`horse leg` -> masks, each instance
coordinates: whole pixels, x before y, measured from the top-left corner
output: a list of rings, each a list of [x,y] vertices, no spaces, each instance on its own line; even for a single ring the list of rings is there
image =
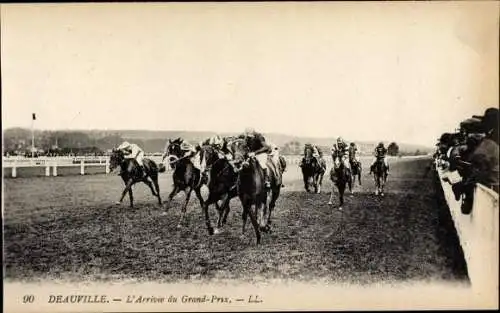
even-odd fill
[[[267,196],[266,199],[262,199],[255,204],[255,216],[257,217],[257,221],[259,225],[260,230],[264,231],[265,229],[265,217],[267,214],[268,209]]]
[[[382,186],[382,190],[381,194],[383,197],[384,193],[385,186],[387,179],[387,174],[385,174],[383,180]]]
[[[243,205],[242,220],[242,236],[244,236],[245,232],[246,224],[248,215],[251,209],[251,204],[246,203]]]
[[[167,211],[170,207],[171,202],[174,197],[180,192],[180,188],[179,188],[176,186],[174,186],[174,187],[170,194],[169,194],[167,202],[165,206],[165,210]]]
[[[149,180],[147,178],[142,181],[150,188],[150,189],[152,193],[152,195],[156,197],[157,195],[157,194],[153,186],[153,183]]]
[[[318,173],[317,172],[315,179],[315,193],[319,194],[320,192],[320,175],[322,174]]]
[[[358,172],[358,179],[360,187],[362,185],[361,180],[361,174],[362,170],[361,167],[359,167]]]
[[[224,207],[219,205],[217,200],[215,203],[216,209],[218,213],[217,226],[214,232],[214,234],[218,234],[222,232],[222,222],[224,210]]]
[[[194,189],[196,197],[197,197],[200,203],[201,207],[203,207],[204,203],[203,196],[202,198],[201,191],[201,187]]]
[[[308,191],[309,193],[309,178],[308,176],[303,174],[304,187],[307,193]]]
[[[345,182],[338,184],[339,196],[339,202],[340,202],[339,206],[339,210],[342,210],[342,207],[344,203],[344,197],[345,187]]]
[[[328,205],[332,205],[333,203],[334,191],[335,187],[333,183],[332,186],[330,198],[328,204]]]
[[[273,212],[278,198],[280,193],[280,188],[278,187],[274,190],[273,191],[271,200],[269,204],[267,219],[265,228],[266,228],[267,231],[271,231],[271,220],[272,212]]]
[[[210,195],[209,194],[208,200],[203,203],[202,208],[205,218],[205,220],[207,228],[209,235],[213,235],[214,234],[214,230],[211,224],[208,212],[209,205],[212,203]]]
[[[125,187],[119,200],[117,203],[117,204],[121,204],[123,200],[123,199],[128,192],[131,188],[133,184],[133,180],[131,179],[126,182]]]
[[[134,200],[133,199],[133,194],[132,187],[130,187],[129,190],[128,194],[129,194],[130,207],[133,208],[133,204]]]
[[[154,186],[155,187],[158,200],[158,203],[161,207],[162,203],[162,200],[160,194],[160,190],[158,181],[158,177],[156,174],[152,179]]]
[[[348,184],[349,190],[351,195],[353,194],[352,187],[353,183],[353,179],[352,175],[349,175]]]
[[[320,194],[321,192],[322,181],[323,179],[324,173],[320,173],[318,176],[318,188],[317,193]]]
[[[318,194],[322,193],[321,192],[322,184],[324,176],[324,172],[320,174],[319,181],[319,185]]]
[[[229,194],[226,194],[223,198],[222,204],[221,208],[222,207],[224,211],[222,222],[222,226],[224,226],[226,224],[228,215],[230,210],[229,201],[230,203],[230,198]]]
[[[146,179],[144,181],[145,183],[150,189],[153,195],[154,196],[158,198],[159,202],[160,206],[161,204],[161,198],[159,196],[159,192],[158,194],[155,190],[156,187],[154,187],[152,182]]]
[[[226,224],[227,214],[228,214],[227,210],[229,194],[226,194],[221,197],[220,202],[221,200],[221,204],[219,207],[219,204],[216,200],[215,204],[217,208],[218,214],[219,212],[219,217],[217,220],[217,228],[214,233],[216,233],[220,232],[220,229]]]
[[[181,216],[178,226],[177,224],[177,228],[181,228],[184,222],[187,209],[187,205],[188,205],[193,188],[189,187],[188,187],[186,191],[186,198],[183,206],[181,212]]]
[[[252,225],[253,225],[256,236],[256,239],[257,245],[260,244],[261,238],[261,236],[258,223],[257,220],[256,216],[253,211],[252,213],[251,207],[248,207],[247,210],[249,211],[247,211],[250,216],[250,218]]]

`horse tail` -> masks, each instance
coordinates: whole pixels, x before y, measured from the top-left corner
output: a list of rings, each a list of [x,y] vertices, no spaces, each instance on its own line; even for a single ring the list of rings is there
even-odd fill
[[[152,160],[148,158],[144,158],[143,161],[144,167],[146,171],[149,176],[156,176],[159,171],[158,165]]]

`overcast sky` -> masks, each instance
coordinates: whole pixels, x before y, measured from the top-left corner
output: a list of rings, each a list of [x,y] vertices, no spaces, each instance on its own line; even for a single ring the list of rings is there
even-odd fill
[[[445,2],[433,3],[233,3],[32,5],[1,5],[2,57],[2,127],[30,127],[32,111],[37,114],[36,129],[127,129],[241,131],[249,125],[260,131],[324,137],[341,135],[347,139],[368,140],[396,140],[401,142],[433,145],[443,131],[453,130],[461,120],[473,114],[483,114],[485,108],[498,105],[498,18],[499,2]]]

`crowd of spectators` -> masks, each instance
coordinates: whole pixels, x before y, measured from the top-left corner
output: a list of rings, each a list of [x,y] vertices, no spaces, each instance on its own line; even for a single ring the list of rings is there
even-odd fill
[[[435,155],[436,161],[438,166],[445,171],[444,180],[451,184],[455,197],[457,201],[462,200],[462,213],[469,214],[472,209],[474,190],[477,183],[491,189],[497,193],[499,192],[499,135],[498,131],[499,121],[499,112],[498,108],[489,108],[485,111],[483,116],[473,116],[461,122],[458,130],[453,133],[446,133],[442,134],[437,145],[437,149]]]

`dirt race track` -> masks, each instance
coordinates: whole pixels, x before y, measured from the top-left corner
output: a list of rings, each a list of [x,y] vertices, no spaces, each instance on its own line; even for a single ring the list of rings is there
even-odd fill
[[[467,270],[451,219],[440,188],[433,172],[424,177],[430,159],[401,159],[392,161],[390,174],[384,199],[375,197],[373,180],[366,174],[370,159],[363,159],[362,187],[356,184],[353,197],[347,197],[343,212],[327,204],[332,184],[325,175],[322,194],[305,193],[297,166],[291,164],[285,175],[285,187],[278,201],[274,216],[273,233],[263,235],[262,246],[255,246],[255,235],[249,222],[245,236],[241,237],[241,207],[238,199],[233,199],[225,233],[215,236],[208,236],[199,204],[193,194],[188,210],[187,227],[176,229],[184,196],[180,194],[175,198],[171,210],[164,216],[145,185],[135,186],[135,209],[129,209],[127,196],[122,206],[114,205],[123,187],[121,179],[115,175],[102,175],[4,179],[4,244],[6,280],[23,280],[58,279],[65,280],[103,280],[128,279],[140,281],[151,280],[164,282],[219,279],[236,279],[246,281],[282,279],[364,283],[422,280],[467,282]],[[170,174],[161,174],[160,186],[162,197],[166,199],[171,187]],[[211,213],[215,224],[216,212],[212,208]]]

